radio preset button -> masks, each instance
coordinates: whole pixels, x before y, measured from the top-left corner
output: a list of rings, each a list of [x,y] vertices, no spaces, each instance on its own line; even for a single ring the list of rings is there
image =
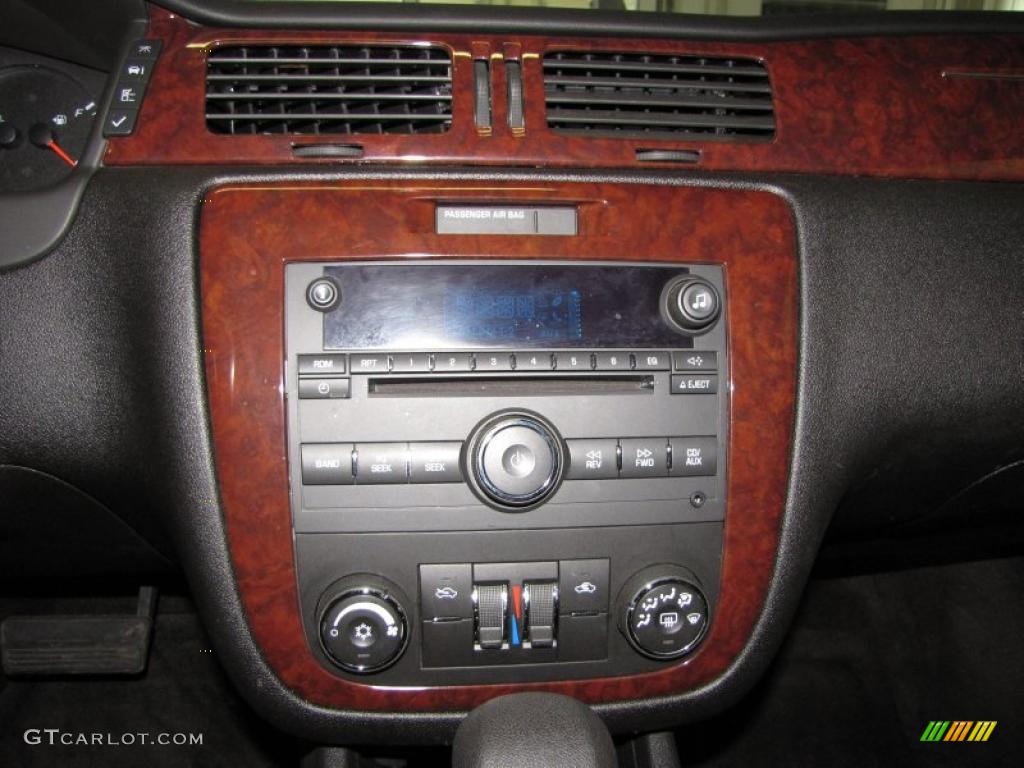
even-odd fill
[[[387,484],[406,483],[408,479],[408,445],[404,443],[356,443],[355,448],[355,462],[357,483],[361,485],[372,484]]]
[[[631,438],[620,440],[621,452],[621,464],[620,477],[629,478],[663,477],[668,475],[667,454],[667,448],[668,442],[666,438]]]
[[[472,371],[472,356],[467,353],[434,353],[434,372],[441,373],[459,373]]]
[[[634,352],[635,370],[642,371],[666,371],[670,369],[670,356],[668,352],[658,351],[654,352]]]
[[[352,461],[353,449],[352,444],[302,444],[301,449],[301,460],[302,482],[307,485],[340,485],[353,483]]]
[[[569,465],[566,477],[570,480],[597,479],[610,479],[618,477],[618,467],[617,454],[618,444],[616,439],[569,439],[567,443],[569,451]]]
[[[543,352],[519,352],[515,354],[516,366],[516,371],[550,371],[553,367],[553,359],[551,353]]]
[[[599,371],[628,371],[632,369],[631,360],[631,356],[629,352],[597,352],[595,355],[595,368]]]
[[[713,394],[717,393],[718,380],[718,375],[671,375],[671,390],[673,394]]]
[[[671,466],[669,474],[674,477],[711,476],[716,475],[717,465],[717,439],[713,437],[675,437],[668,439],[671,446]]]
[[[589,371],[593,369],[594,360],[592,352],[561,352],[553,354],[553,365],[556,370],[565,371]]]
[[[389,373],[389,356],[385,354],[375,355],[372,354],[368,355],[352,354],[350,359],[352,374],[384,374]]]
[[[431,368],[431,355],[424,353],[399,353],[391,356],[391,373],[411,373],[430,372]]]
[[[350,397],[350,378],[334,378],[322,379],[300,378],[298,391],[300,399],[343,399]]]
[[[478,372],[507,372],[513,370],[513,356],[507,353],[476,353],[475,358],[475,370]]]
[[[462,477],[460,465],[461,442],[411,442],[409,446],[409,482],[414,483],[441,483],[462,482]]]
[[[675,371],[716,371],[718,367],[717,352],[699,351],[677,351],[673,353],[673,366]]]

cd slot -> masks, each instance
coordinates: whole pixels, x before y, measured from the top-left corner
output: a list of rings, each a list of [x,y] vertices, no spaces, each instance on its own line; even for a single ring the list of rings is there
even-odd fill
[[[653,394],[655,383],[654,375],[589,375],[490,376],[393,378],[371,377],[368,381],[368,393],[370,397],[498,397],[513,396],[517,397],[570,395],[575,396],[600,395]]]

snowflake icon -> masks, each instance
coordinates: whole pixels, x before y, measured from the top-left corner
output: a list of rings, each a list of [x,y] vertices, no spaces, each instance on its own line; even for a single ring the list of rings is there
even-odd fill
[[[372,627],[365,623],[362,623],[355,627],[354,632],[355,639],[363,640],[369,640],[373,635]]]

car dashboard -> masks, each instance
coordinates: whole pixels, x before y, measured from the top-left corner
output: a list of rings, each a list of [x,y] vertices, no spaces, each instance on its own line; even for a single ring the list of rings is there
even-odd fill
[[[739,703],[772,664],[822,552],[868,561],[901,540],[898,570],[934,546],[938,528],[976,557],[1020,554],[1022,387],[1024,27],[980,14],[752,27],[743,21],[655,20],[517,9],[386,8],[172,1],[104,3],[97,16],[36,46],[0,37],[0,465],[7,589],[95,578],[133,584],[182,579],[234,688],[273,727],[321,744],[448,744],[468,712],[502,695],[560,693],[589,705],[617,737],[697,723]]]

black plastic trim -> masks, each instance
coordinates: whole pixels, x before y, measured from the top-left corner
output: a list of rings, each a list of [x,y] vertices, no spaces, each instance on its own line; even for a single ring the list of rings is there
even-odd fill
[[[769,17],[725,17],[635,12],[587,11],[509,7],[311,2],[293,3],[240,0],[164,0],[159,4],[196,22],[212,26],[267,28],[337,28],[388,31],[419,31],[426,29],[442,31],[614,37],[685,38],[697,40],[729,39],[741,41],[791,40],[840,36],[913,35],[1011,33],[1024,31],[1024,15],[1010,12],[893,12],[850,14],[818,14]]]

